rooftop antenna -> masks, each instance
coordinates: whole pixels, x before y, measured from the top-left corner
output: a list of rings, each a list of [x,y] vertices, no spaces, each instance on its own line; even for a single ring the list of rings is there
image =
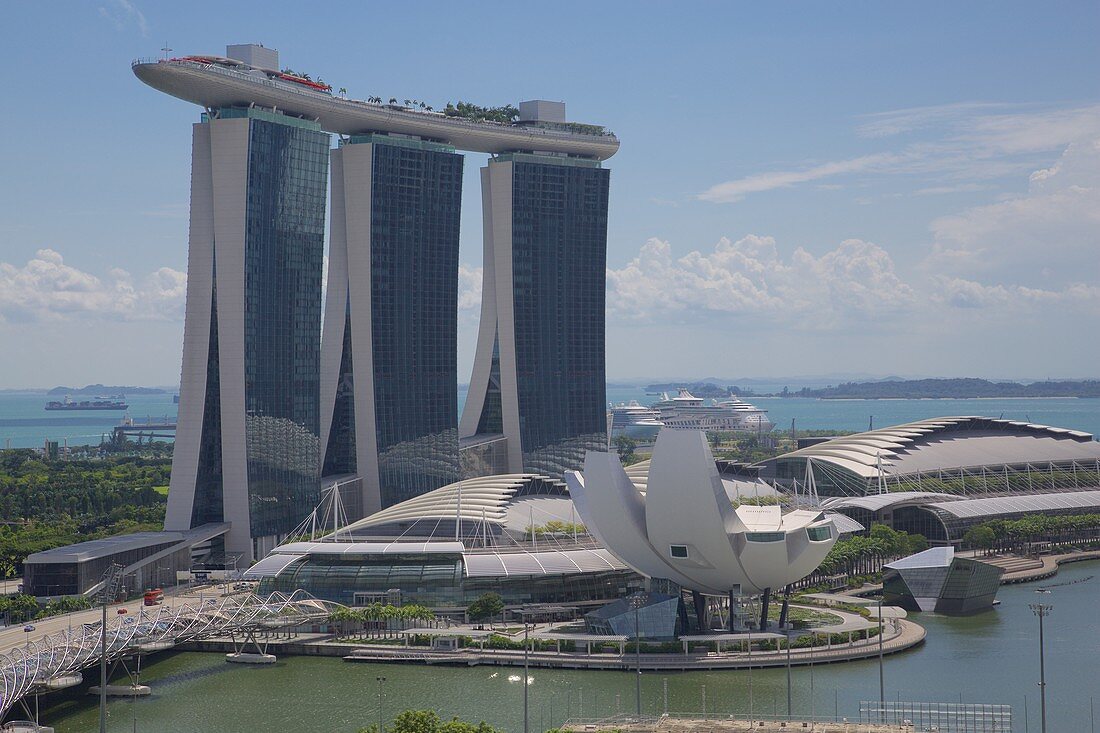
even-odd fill
[[[164,46],[160,50],[164,52],[164,60],[168,60],[169,56],[167,55],[173,50],[168,46],[168,42],[166,41]]]
[[[874,416],[870,414],[869,418],[869,422],[868,431],[873,431],[874,429],[873,424],[873,420]]]

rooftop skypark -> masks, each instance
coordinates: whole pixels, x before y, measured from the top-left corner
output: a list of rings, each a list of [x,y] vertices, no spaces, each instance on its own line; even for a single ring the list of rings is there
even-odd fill
[[[240,106],[259,106],[317,121],[324,130],[345,135],[373,132],[407,135],[449,143],[457,149],[489,153],[534,152],[604,160],[616,154],[619,140],[602,126],[565,121],[564,104],[548,102],[523,103],[519,106],[484,107],[468,102],[448,103],[442,112],[418,100],[400,100],[370,96],[366,101],[346,98],[346,89],[334,96],[330,85],[307,74],[265,67],[262,61],[247,61],[212,55],[195,55],[164,59],[136,59],[131,65],[136,76],[148,85],[173,96],[212,109]],[[275,54],[273,66],[279,66]]]

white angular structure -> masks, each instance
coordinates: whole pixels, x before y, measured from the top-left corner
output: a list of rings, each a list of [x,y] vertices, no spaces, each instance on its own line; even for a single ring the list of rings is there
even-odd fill
[[[783,512],[780,506],[740,506],[734,509],[723,487],[703,431],[666,429],[659,433],[644,494],[631,481],[614,453],[588,452],[582,476],[574,471],[565,476],[578,513],[590,533],[634,570],[650,578],[668,579],[686,589],[709,595],[740,596],[760,594],[779,589],[810,574],[826,556],[839,534],[831,519],[818,509]]]

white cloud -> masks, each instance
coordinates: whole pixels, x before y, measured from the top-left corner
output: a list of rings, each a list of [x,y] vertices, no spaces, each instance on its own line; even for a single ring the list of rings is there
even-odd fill
[[[132,23],[137,27],[143,37],[149,37],[149,27],[143,12],[128,0],[112,0],[111,4],[97,7],[99,15],[112,23],[116,29],[120,31],[124,30]]]
[[[863,115],[864,122],[857,127],[858,134],[866,137],[877,138],[888,137],[907,133],[959,120],[1006,109],[1008,105],[997,103],[973,102],[961,102],[949,104],[907,108]]]
[[[1087,276],[1095,280],[1100,274],[1096,255],[1100,248],[1100,137],[1068,144],[1057,163],[1030,174],[1028,192],[996,203],[971,208],[956,214],[935,219],[930,225],[934,240],[932,252],[925,264],[932,271],[951,276],[980,273],[996,275],[1000,279],[1050,287],[1063,287]]]
[[[105,279],[65,264],[61,254],[51,249],[41,249],[23,267],[0,261],[0,320],[24,322],[70,320],[83,316],[119,320],[178,320],[182,318],[186,286],[186,274],[164,266],[137,281],[125,269],[110,269]]]
[[[477,311],[480,307],[482,295],[483,269],[479,267],[475,268],[461,263],[459,269],[458,292],[458,306],[460,312]]]
[[[935,289],[931,299],[935,302],[958,308],[974,309],[995,308],[1012,318],[1024,313],[1038,314],[1045,306],[1058,306],[1063,317],[1067,309],[1078,310],[1094,314],[1100,310],[1100,287],[1084,283],[1074,283],[1062,289],[1055,290],[1015,285],[996,284],[990,285],[967,279],[938,276],[934,279]]]
[[[751,235],[734,242],[723,237],[711,252],[694,251],[674,259],[670,243],[655,238],[647,241],[638,256],[621,269],[608,269],[608,313],[616,319],[648,322],[706,320],[718,315],[750,315],[771,321],[792,321],[813,327],[832,327],[849,320],[866,321],[883,313],[907,306],[913,300],[913,289],[896,275],[892,260],[880,246],[859,240],[847,240],[819,258],[799,247],[787,261],[779,256],[774,238]]]
[[[1022,105],[970,102],[893,111],[866,116],[856,130],[860,136],[885,139],[918,132],[923,138],[901,146],[897,149],[788,169],[753,174],[714,185],[696,196],[701,200],[719,203],[737,202],[749,194],[795,186],[809,182],[854,179],[860,182],[876,176],[905,176],[915,178],[919,195],[986,189],[989,184],[976,184],[1034,169],[1043,155],[1100,135],[1100,104],[1082,105],[1053,109]],[[1037,171],[1041,177],[1051,171]]]
[[[789,187],[798,184],[848,174],[872,171],[883,171],[901,162],[902,158],[892,154],[874,154],[846,160],[834,161],[797,170],[779,171],[757,174],[715,185],[698,195],[699,199],[716,203],[727,203],[739,201],[748,194]]]

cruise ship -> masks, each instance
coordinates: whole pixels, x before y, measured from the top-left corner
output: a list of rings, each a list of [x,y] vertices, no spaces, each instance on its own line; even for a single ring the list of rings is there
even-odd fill
[[[611,434],[612,439],[621,435],[629,438],[645,440],[653,440],[663,425],[658,411],[640,404],[635,400],[631,400],[627,403],[621,403],[609,407]]]
[[[686,389],[681,388],[676,396],[671,398],[664,392],[659,400],[650,407],[659,413],[659,419],[667,427],[686,429],[700,429],[710,431],[753,432],[759,433],[771,431],[776,425],[767,418],[767,411],[734,397],[722,400],[710,400],[711,404],[706,404],[703,398],[695,397]]]

